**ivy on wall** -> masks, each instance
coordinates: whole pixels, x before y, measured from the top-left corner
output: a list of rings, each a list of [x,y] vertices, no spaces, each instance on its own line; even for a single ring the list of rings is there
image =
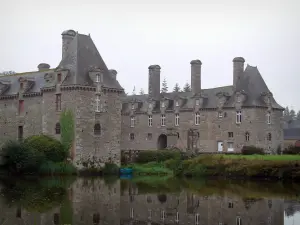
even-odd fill
[[[73,144],[75,134],[74,129],[74,121],[73,114],[71,110],[64,110],[61,114],[60,120],[61,130],[61,141],[67,150],[70,150]]]

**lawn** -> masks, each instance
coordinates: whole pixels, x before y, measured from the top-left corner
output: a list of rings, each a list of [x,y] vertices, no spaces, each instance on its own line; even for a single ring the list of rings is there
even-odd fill
[[[173,173],[172,171],[165,167],[164,163],[152,162],[148,162],[150,163],[142,164],[131,164],[125,167],[131,167],[133,170],[133,174],[136,175],[140,176],[149,175],[172,175]]]

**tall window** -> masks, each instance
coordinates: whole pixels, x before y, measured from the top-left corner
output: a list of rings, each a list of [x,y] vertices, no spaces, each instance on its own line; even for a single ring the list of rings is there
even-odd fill
[[[271,141],[272,140],[272,136],[271,133],[268,133],[267,138],[268,141]]]
[[[55,213],[53,216],[53,220],[55,225],[58,225],[60,222],[60,217],[58,213]]]
[[[20,89],[23,90],[23,87],[24,85],[21,81],[20,85]]]
[[[150,219],[151,221],[152,215],[152,210],[150,208],[148,211],[148,219]]]
[[[175,104],[176,107],[180,106],[179,105],[179,101],[176,101]]]
[[[132,142],[135,138],[135,137],[134,133],[130,133],[130,136],[129,137]]]
[[[95,225],[100,223],[100,214],[98,213],[94,214],[93,215],[93,224]]]
[[[241,111],[237,111],[236,114],[236,123],[239,124],[240,124],[242,119],[242,115]]]
[[[179,212],[176,212],[176,216],[175,221],[177,224],[179,221]]]
[[[19,115],[21,115],[24,111],[24,100],[19,100]]]
[[[56,94],[56,111],[61,111],[61,94]]]
[[[175,114],[175,126],[179,126],[179,114]]]
[[[98,123],[97,122],[94,126],[94,135],[100,135],[101,133],[101,125]]]
[[[135,109],[135,105],[133,103],[131,106],[132,111],[133,110]]]
[[[164,100],[161,104],[162,108],[166,107],[165,106],[165,104]]]
[[[151,127],[152,127],[153,122],[152,115],[149,115],[148,118],[148,126]]]
[[[100,74],[96,74],[96,82],[100,82]]]
[[[247,143],[250,139],[250,135],[249,132],[246,132],[245,135],[245,140]]]
[[[133,219],[134,217],[134,209],[132,208],[130,208],[130,218]]]
[[[198,98],[196,101],[196,105],[199,106],[200,102]]]
[[[236,225],[242,225],[241,217],[237,216],[239,217],[236,217]]]
[[[195,214],[195,224],[198,225],[199,223],[199,214],[197,214],[199,213]]]
[[[61,82],[61,74],[57,74],[57,82]]]
[[[161,219],[164,220],[165,220],[166,214],[165,210],[164,212],[163,210],[161,213]]]
[[[267,124],[271,124],[271,113],[269,111],[267,114]]]
[[[98,94],[96,97],[96,112],[100,112],[101,109],[100,104],[101,106],[100,101],[100,97]]]
[[[61,128],[60,123],[56,123],[55,129],[55,133],[58,134],[62,133],[61,132]]]
[[[161,126],[165,126],[165,123],[166,117],[163,113],[161,116]]]
[[[195,125],[200,125],[200,114],[198,111],[195,115]]]
[[[130,126],[133,127],[135,126],[135,118],[136,117],[132,116],[130,118]]]

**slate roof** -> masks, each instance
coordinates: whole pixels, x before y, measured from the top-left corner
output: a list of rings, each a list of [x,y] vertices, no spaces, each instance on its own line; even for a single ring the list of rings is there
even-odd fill
[[[85,35],[77,33],[74,38],[71,42],[66,53],[64,58],[61,61],[56,69],[52,69],[40,71],[20,73],[11,75],[0,76],[0,95],[13,95],[18,94],[20,88],[20,84],[18,80],[21,77],[30,79],[32,82],[32,84],[28,90],[26,90],[27,93],[40,92],[41,88],[45,87],[45,81],[44,77],[47,73],[51,73],[58,69],[69,69],[69,74],[62,84],[62,85],[70,85],[74,84],[83,85],[88,85],[93,86],[94,84],[89,75],[89,71],[95,68],[100,69],[104,71],[103,82],[103,86],[108,88],[123,89],[117,80],[113,79],[113,78],[90,36]]]
[[[287,140],[300,140],[300,128],[287,128],[289,129],[284,129],[284,139]]]
[[[261,107],[267,107],[262,95],[264,93],[268,93],[270,92],[266,84],[257,68],[249,65],[248,64],[245,70],[238,81],[236,88],[236,91],[242,92],[246,94],[246,99],[243,103],[243,106],[252,107],[260,106]],[[218,100],[217,94],[221,92],[226,95],[226,101],[223,108],[230,107],[235,107],[235,92],[233,86],[224,86],[222,87],[213,88],[207,89],[201,89],[202,96],[204,96],[202,108],[213,109],[217,108]],[[183,103],[180,107],[181,109],[188,108],[193,108],[194,104],[192,100],[193,96],[192,92],[181,92],[177,93],[173,92],[169,93],[161,94],[160,99],[156,99],[158,102],[164,97],[170,101],[174,100],[177,97],[183,99]],[[130,109],[129,103],[135,99],[136,100],[142,102],[147,102],[149,96],[146,94],[144,95],[133,95],[124,97],[122,111],[123,113],[129,111]],[[279,105],[273,97],[271,97],[271,103],[273,108],[283,110],[285,109]],[[159,108],[154,108],[154,110],[159,110],[160,104],[155,105]]]
[[[66,79],[64,81],[62,85],[76,84],[85,85],[94,85],[93,81],[89,78],[89,71],[94,68],[98,68],[104,70],[103,82],[103,86],[110,88],[123,89],[117,80],[113,79],[107,67],[90,36],[81,34],[77,34],[74,38],[69,45],[67,52],[64,57],[59,64],[58,69],[70,69],[70,76]]]

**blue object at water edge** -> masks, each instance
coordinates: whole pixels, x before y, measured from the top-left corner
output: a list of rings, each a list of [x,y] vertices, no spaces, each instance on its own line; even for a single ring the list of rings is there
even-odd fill
[[[127,180],[133,179],[132,178],[132,174],[121,174],[120,177],[120,179]]]
[[[121,174],[132,174],[133,171],[132,168],[121,168],[120,171]]]

